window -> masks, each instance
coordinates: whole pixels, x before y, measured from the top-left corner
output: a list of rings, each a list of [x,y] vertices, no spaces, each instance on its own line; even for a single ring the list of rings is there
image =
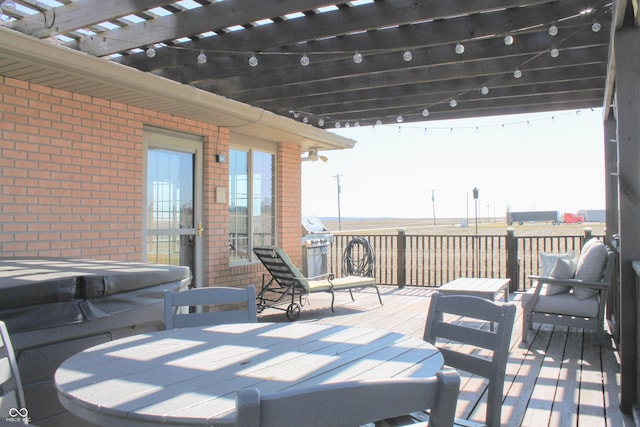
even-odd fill
[[[231,149],[229,157],[229,174],[230,261],[234,263],[252,261],[252,247],[257,246],[270,246],[275,245],[275,213],[274,209],[275,193],[274,179],[275,175],[273,154],[253,149]]]

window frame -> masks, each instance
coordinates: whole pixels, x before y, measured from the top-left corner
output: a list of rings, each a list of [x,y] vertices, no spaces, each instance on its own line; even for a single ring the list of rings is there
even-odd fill
[[[228,223],[230,236],[232,231],[231,224],[231,202],[234,196],[233,189],[231,185],[231,173],[233,172],[231,167],[232,155],[232,151],[239,151],[247,153],[248,180],[247,185],[248,189],[247,200],[247,230],[252,230],[247,232],[249,240],[247,246],[248,253],[246,258],[233,258],[230,250],[228,254],[230,266],[240,266],[258,263],[259,261],[254,255],[252,250],[254,246],[254,235],[253,231],[254,225],[253,211],[254,205],[254,153],[258,152],[270,155],[272,162],[272,207],[273,237],[274,245],[278,244],[277,232],[278,228],[277,217],[277,184],[278,174],[277,147],[273,144],[263,141],[255,141],[248,143],[246,142],[242,144],[230,144],[229,151],[229,201],[228,205],[229,213],[229,218]]]

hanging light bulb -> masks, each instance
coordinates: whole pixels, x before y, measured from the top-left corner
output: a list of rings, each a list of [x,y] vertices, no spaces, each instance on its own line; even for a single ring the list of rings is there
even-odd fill
[[[487,86],[483,86],[480,90],[483,95],[487,95],[489,92],[489,88]]]
[[[515,78],[520,78],[522,77],[522,73],[521,70],[517,69],[513,72]]]
[[[402,123],[404,120],[402,115],[398,115],[396,118],[396,120],[398,123]]]
[[[253,52],[248,60],[248,62],[249,66],[254,67],[256,67],[258,64],[258,60],[254,53]]]
[[[601,25],[600,23],[596,21],[595,23],[594,21],[591,27],[591,28],[593,32],[598,32],[600,31],[602,26]]]
[[[323,116],[322,118],[321,116],[318,120],[318,126],[323,127],[325,123]]]
[[[200,64],[204,64],[207,62],[207,58],[203,51],[201,50],[200,54],[197,57],[197,62]]]
[[[550,56],[554,58],[555,58],[559,56],[559,50],[557,48],[553,47],[550,51]]]
[[[300,64],[305,67],[309,65],[310,61],[310,60],[306,53],[304,53],[300,60]]]
[[[309,122],[309,121],[308,117],[305,116],[302,121],[304,122],[302,123],[306,123],[305,124]]]
[[[514,40],[513,36],[509,35],[506,35],[504,39],[504,44],[508,46],[512,45],[514,41]]]
[[[295,119],[299,118],[300,114],[299,112],[294,112],[293,114],[294,118],[297,118]]]
[[[428,109],[426,108],[424,108],[421,113],[423,117],[428,117],[430,113]]]
[[[457,101],[455,99],[451,99],[449,104],[451,108],[455,108],[457,105]]]
[[[350,123],[348,122],[345,123],[345,128],[350,128]]]
[[[558,33],[558,27],[555,25],[551,25],[548,30],[548,33],[552,36],[556,36]]]
[[[149,58],[154,58],[156,55],[156,51],[154,47],[152,46],[153,47],[149,47],[146,51],[146,56]]]
[[[412,57],[412,52],[408,50],[404,51],[402,56],[404,61],[408,62],[412,60],[413,56]]]
[[[340,128],[341,127],[341,123],[340,122],[336,122],[335,125],[336,128]]]
[[[354,123],[354,127],[360,127],[360,125],[359,121],[357,121]]]
[[[376,126],[378,126],[382,125],[382,122],[379,118],[376,122]]]
[[[455,47],[455,51],[457,54],[461,54],[464,53],[465,49],[463,44],[459,43],[457,43]]]
[[[8,13],[11,12],[15,11],[16,7],[14,0],[4,0],[0,5],[0,10],[1,10]]]
[[[362,63],[363,59],[362,55],[357,51],[356,51],[353,57],[353,59],[354,63],[358,64]]]

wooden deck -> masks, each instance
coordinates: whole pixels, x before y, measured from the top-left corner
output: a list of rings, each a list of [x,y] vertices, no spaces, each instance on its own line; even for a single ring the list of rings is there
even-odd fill
[[[520,309],[520,294],[516,293],[510,297],[518,306],[505,382],[505,396],[502,412],[502,426],[564,426],[634,426],[633,419],[619,411],[619,362],[610,340],[601,346],[594,343],[595,333],[581,329],[535,325],[535,330],[529,332],[529,343],[521,343],[522,313]],[[423,330],[432,289],[407,287],[403,289],[386,286],[380,288],[385,306],[380,305],[373,289],[365,289],[354,293],[355,302],[351,301],[347,292],[337,293],[336,298],[336,313],[330,311],[330,294],[311,294],[303,307],[299,322],[317,322],[385,329],[421,337]],[[478,422],[484,422],[486,380],[461,372],[462,383],[457,410],[457,417]],[[260,321],[288,321],[283,311],[268,308],[258,316]]]

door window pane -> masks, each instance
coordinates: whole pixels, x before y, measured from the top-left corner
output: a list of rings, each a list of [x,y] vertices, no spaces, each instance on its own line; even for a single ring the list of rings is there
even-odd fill
[[[155,148],[149,148],[148,152],[147,201],[147,260],[150,262],[175,265],[185,265],[193,268],[195,240],[194,211],[194,154]]]

